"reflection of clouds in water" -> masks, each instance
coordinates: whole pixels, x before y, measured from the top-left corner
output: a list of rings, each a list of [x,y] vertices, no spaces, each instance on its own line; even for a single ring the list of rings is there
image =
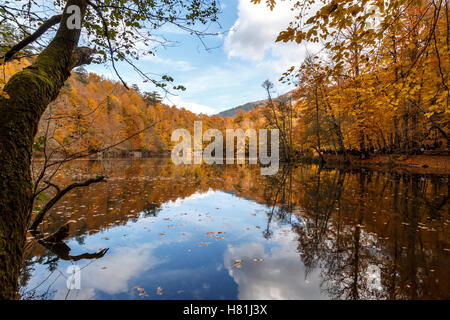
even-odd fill
[[[128,291],[130,288],[128,282],[130,278],[135,277],[148,270],[153,266],[160,263],[157,258],[152,256],[152,251],[158,246],[150,243],[145,243],[133,248],[122,247],[115,250],[113,254],[102,258],[99,262],[100,268],[87,268],[82,274],[82,287],[84,282],[91,287],[109,294],[115,294]],[[107,269],[101,269],[105,267]]]
[[[261,212],[267,208],[260,204],[240,198],[232,194],[226,192],[209,190],[208,192],[194,194],[187,198],[177,200],[174,202],[169,202],[163,205],[162,210],[159,216],[173,219],[173,221],[179,220],[185,225],[184,232],[188,232],[187,227],[200,227],[209,231],[231,231],[230,226],[237,230],[256,224],[260,224],[265,220],[258,220],[254,217],[250,215],[255,212]],[[238,239],[243,235],[240,233],[233,234],[234,240]],[[265,219],[261,216],[260,219]]]
[[[58,289],[54,297],[55,300],[91,300],[95,299],[96,294],[95,293],[95,289],[91,288],[85,288],[87,289],[70,290],[68,293],[68,289]]]
[[[217,193],[211,189],[206,192],[197,192],[185,198],[179,198],[174,201],[170,201],[164,204],[164,206],[169,207],[178,207],[182,205],[190,202],[194,202],[199,199],[206,198],[215,193]]]
[[[250,243],[235,247],[229,246],[224,255],[224,261],[225,267],[229,270],[229,274],[238,285],[239,294],[237,298],[242,299],[257,300],[274,299],[284,300],[293,299],[323,299],[319,286],[319,275],[318,271],[314,271],[308,274],[308,284],[305,280],[305,272],[304,267],[296,250],[297,244],[293,235],[286,236],[275,235],[273,240],[276,246],[266,253],[262,243]],[[232,268],[236,259],[242,259],[241,268]],[[256,262],[252,260],[260,258],[264,258],[263,262]]]
[[[87,300],[97,298],[96,293],[100,291],[111,295],[130,291],[131,287],[139,284],[129,283],[131,278],[138,277],[153,267],[164,262],[152,255],[153,251],[160,244],[154,243],[144,243],[134,247],[125,247],[117,248],[107,255],[84,268],[85,263],[80,263],[76,264],[81,268],[81,289],[68,291],[66,283],[66,278],[69,274],[64,274],[65,268],[70,264],[65,263],[58,268],[64,276],[60,276],[51,287],[56,290],[54,299],[66,299]]]

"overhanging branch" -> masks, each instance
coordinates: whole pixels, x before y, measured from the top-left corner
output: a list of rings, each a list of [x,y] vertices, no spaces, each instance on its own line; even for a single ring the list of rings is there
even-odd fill
[[[45,215],[63,196],[73,189],[81,187],[89,186],[91,184],[101,182],[106,182],[104,175],[99,177],[87,180],[83,182],[79,183],[74,183],[68,186],[64,189],[60,191],[49,201],[46,204],[42,210],[40,210],[37,216],[34,220],[30,227],[30,231],[35,231],[39,225],[42,221]],[[59,190],[59,187],[55,187],[55,189]]]
[[[15,54],[24,48],[28,45],[35,41],[49,29],[53,26],[60,23],[62,16],[63,15],[54,15],[49,19],[42,24],[35,32],[24,39],[15,45],[6,53],[4,57],[4,61],[5,63],[11,60]]]

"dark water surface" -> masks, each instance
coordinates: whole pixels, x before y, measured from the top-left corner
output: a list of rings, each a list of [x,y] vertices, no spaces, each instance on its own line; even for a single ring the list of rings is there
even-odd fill
[[[61,186],[103,173],[109,175],[108,182],[72,191],[55,206],[41,227],[46,232],[53,232],[66,222],[70,221],[70,236],[66,239],[63,249],[44,247],[28,235],[26,263],[20,281],[22,299],[431,299],[449,299],[450,246],[449,189],[448,176],[407,175],[369,171],[347,172],[336,170],[320,170],[316,165],[281,169],[276,176],[261,176],[258,166],[175,166],[167,159],[144,160],[78,161],[67,166],[56,180]],[[72,266],[79,267],[80,289],[68,289],[67,280]]]

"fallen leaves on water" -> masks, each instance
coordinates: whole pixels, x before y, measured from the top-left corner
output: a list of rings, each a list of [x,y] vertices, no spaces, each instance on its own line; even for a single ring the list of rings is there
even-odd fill
[[[237,268],[240,269],[242,267],[241,264],[244,260],[241,259],[237,259],[234,261],[233,268]]]
[[[101,239],[105,240],[110,240],[110,238],[108,237],[105,237]]]
[[[262,258],[254,258],[253,261],[256,262],[261,262],[265,260]]]
[[[162,295],[163,294],[162,289],[163,288],[159,287],[157,289],[157,293],[158,295]]]
[[[133,290],[135,289],[139,291],[139,296],[143,296],[145,297],[150,296],[145,292],[144,288],[142,288],[139,286],[135,286],[131,289]]]
[[[220,236],[226,234],[226,232],[218,232],[217,234],[214,232],[206,232],[206,236],[213,239],[217,240],[221,240],[225,238],[224,237]]]

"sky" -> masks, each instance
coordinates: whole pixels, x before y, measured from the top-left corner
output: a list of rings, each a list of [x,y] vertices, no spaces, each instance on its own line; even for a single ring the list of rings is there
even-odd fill
[[[160,47],[155,56],[143,56],[136,63],[143,71],[158,74],[167,74],[174,78],[174,83],[186,86],[186,91],[175,91],[175,95],[166,96],[165,103],[189,110],[195,113],[202,113],[210,115],[253,101],[265,99],[265,92],[261,85],[266,78],[275,83],[275,91],[280,94],[294,89],[277,81],[290,66],[299,66],[307,54],[306,46],[293,43],[274,43],[278,33],[286,28],[293,17],[289,1],[279,2],[272,12],[263,4],[256,5],[247,0],[222,0],[219,21],[221,27],[220,35],[204,38],[207,49],[198,38],[172,27],[161,30],[160,35],[177,43],[166,48]],[[123,63],[118,65],[119,72],[127,84],[137,84],[144,91],[152,91],[156,89],[143,82],[138,74],[128,65]],[[102,65],[90,65],[87,69],[110,79],[119,80],[112,70]],[[210,29],[215,32],[217,28]]]

